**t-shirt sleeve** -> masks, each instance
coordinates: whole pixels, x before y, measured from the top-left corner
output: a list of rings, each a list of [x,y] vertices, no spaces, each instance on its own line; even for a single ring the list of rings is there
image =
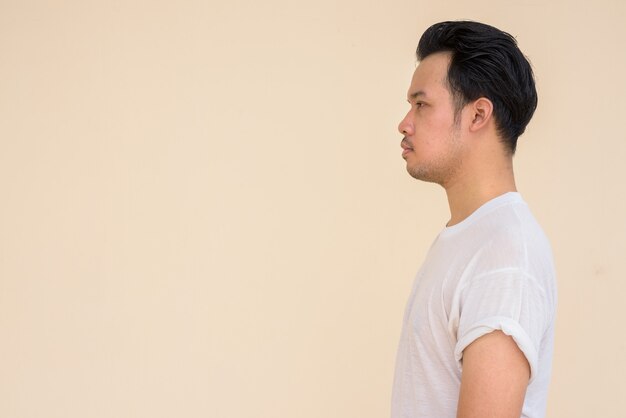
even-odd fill
[[[457,341],[454,352],[458,367],[462,370],[462,362],[463,350],[478,338],[495,330],[500,330],[507,335],[511,336],[525,356],[530,366],[530,382],[537,375],[538,359],[538,351],[549,320],[548,298],[545,291],[535,279],[517,269],[509,269],[489,273],[473,279],[461,292],[460,299],[460,314],[457,335]]]

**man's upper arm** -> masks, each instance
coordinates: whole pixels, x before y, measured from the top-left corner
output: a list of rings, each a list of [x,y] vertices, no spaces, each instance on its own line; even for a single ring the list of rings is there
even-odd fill
[[[528,361],[513,339],[497,329],[477,339],[463,350],[461,385],[457,414],[457,418],[520,418],[524,399],[530,376],[530,369]]]

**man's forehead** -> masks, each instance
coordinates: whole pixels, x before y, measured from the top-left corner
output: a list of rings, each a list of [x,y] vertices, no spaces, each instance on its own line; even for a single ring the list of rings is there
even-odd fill
[[[450,57],[448,53],[436,53],[427,57],[419,63],[414,72],[409,89],[406,96],[409,100],[418,98],[431,96],[441,89],[447,89],[447,75]]]

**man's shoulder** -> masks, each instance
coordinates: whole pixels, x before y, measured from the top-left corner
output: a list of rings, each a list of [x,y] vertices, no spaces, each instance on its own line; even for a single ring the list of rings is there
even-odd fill
[[[548,243],[548,239],[540,225],[525,202],[520,200],[512,202],[499,206],[481,218],[477,220],[471,233],[475,234],[480,233],[484,234],[485,241],[494,245],[523,245],[528,242],[543,242]]]
[[[476,244],[473,250],[473,264],[479,271],[493,271],[514,268],[533,276],[538,275],[544,276],[553,269],[553,259],[551,245],[543,230],[524,202],[501,206],[481,219],[476,224],[474,229],[465,232],[473,236],[472,242]]]

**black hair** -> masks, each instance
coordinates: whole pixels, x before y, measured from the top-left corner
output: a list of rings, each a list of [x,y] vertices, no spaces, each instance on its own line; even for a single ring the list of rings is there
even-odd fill
[[[451,57],[447,77],[447,81],[456,105],[457,114],[464,105],[481,97],[488,98],[493,104],[493,113],[499,136],[503,140],[512,155],[515,151],[518,137],[523,133],[537,106],[537,96],[532,68],[529,62],[519,49],[516,40],[509,34],[486,24],[470,21],[448,21],[435,24],[426,30],[419,41],[416,53],[418,61],[438,52],[451,52]]]

